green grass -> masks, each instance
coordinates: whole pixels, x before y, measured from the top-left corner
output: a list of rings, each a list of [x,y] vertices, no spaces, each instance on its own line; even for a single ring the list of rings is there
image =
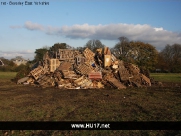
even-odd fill
[[[11,79],[15,77],[17,73],[18,72],[0,72],[0,79]]]
[[[155,81],[168,82],[181,82],[181,73],[152,73],[151,72],[150,77],[154,78]],[[15,77],[17,73],[18,72],[0,72],[0,79],[11,79]]]
[[[153,77],[155,81],[166,82],[181,82],[181,73],[152,73],[151,72],[150,77]]]

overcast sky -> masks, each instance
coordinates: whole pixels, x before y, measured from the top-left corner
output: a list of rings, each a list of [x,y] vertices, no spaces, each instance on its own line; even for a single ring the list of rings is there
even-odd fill
[[[166,44],[172,44],[177,43],[181,44],[181,0],[42,0],[46,2],[50,5],[35,5],[35,2],[43,2],[41,0],[28,0],[34,5],[25,5],[25,0],[0,0],[0,57],[4,57],[9,59],[18,56],[22,56],[27,59],[33,59],[35,50],[44,46],[51,46],[55,43],[66,43],[73,47],[84,46],[89,39],[98,39],[105,45],[112,48],[118,41],[118,37],[125,36],[130,40],[141,41],[152,44],[159,51],[163,49]],[[11,5],[19,2],[23,2],[23,5]],[[2,5],[2,2],[6,2],[6,5]]]

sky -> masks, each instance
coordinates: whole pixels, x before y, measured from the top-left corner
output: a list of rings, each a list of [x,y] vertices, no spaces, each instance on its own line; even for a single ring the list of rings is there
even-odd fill
[[[0,0],[0,56],[9,59],[13,58],[17,56],[21,56],[26,59],[33,60],[35,50],[46,46],[50,47],[57,43],[66,43],[73,47],[83,47],[90,39],[98,39],[105,45],[111,48],[115,46],[115,44],[119,42],[118,38],[122,36],[126,37],[131,41],[140,41],[151,44],[160,52],[167,44],[171,45],[175,43],[181,44],[181,0],[26,0]],[[41,5],[41,2],[46,2],[46,5]],[[35,2],[39,3],[36,6]],[[31,3],[33,5],[26,5]]]

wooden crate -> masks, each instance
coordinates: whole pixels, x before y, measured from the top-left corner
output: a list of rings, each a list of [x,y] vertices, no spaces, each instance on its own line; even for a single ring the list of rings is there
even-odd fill
[[[57,59],[49,59],[49,64],[50,72],[54,72],[57,68],[58,67],[60,66],[60,61]]]

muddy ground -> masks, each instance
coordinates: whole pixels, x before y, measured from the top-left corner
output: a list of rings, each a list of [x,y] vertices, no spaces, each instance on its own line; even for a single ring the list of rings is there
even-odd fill
[[[79,120],[97,120],[108,121],[141,120],[167,120],[174,119],[168,117],[164,118],[163,116],[154,116],[147,118],[147,113],[152,110],[156,110],[161,111],[167,108],[172,105],[176,104],[180,104],[181,100],[180,98],[181,90],[179,83],[163,83],[164,87],[134,88],[130,88],[121,90],[113,89],[81,89],[69,90],[54,88],[43,88],[34,86],[26,85],[17,85],[10,81],[5,82],[0,82],[0,110],[3,111],[9,112],[9,114],[0,114],[0,120],[11,120],[9,121],[20,120],[59,120],[64,121]],[[140,112],[145,116],[131,116],[133,109]],[[119,113],[123,112],[126,113],[130,116],[125,117]],[[11,111],[13,111],[16,116],[11,116]],[[94,114],[88,113],[90,112]],[[159,108],[160,107],[164,109]]]
[[[91,89],[85,90],[81,89],[77,90],[69,90],[54,88],[43,88],[34,86],[26,85],[18,85],[9,80],[1,80],[0,85],[0,121],[181,121],[181,83],[163,83],[161,87],[155,86],[147,88],[130,88],[121,90],[113,89]],[[65,132],[53,131],[49,132],[42,131],[42,135],[45,133],[49,133],[57,135],[78,135],[81,133],[78,131],[71,131]],[[152,135],[156,135],[160,133],[160,132],[156,131],[145,131],[147,132],[139,131],[133,131],[133,134],[140,135],[145,134]],[[130,132],[116,131],[109,132],[103,132],[103,135],[107,134],[111,134],[115,135],[119,134],[130,135]],[[161,135],[172,134],[181,134],[180,132],[173,132],[161,131],[161,134]],[[98,131],[86,132],[83,131],[85,135],[102,134]],[[21,132],[15,132],[19,134],[23,134],[28,133],[27,135],[32,135],[37,132],[31,132],[27,131]],[[2,133],[5,134],[4,130]]]

